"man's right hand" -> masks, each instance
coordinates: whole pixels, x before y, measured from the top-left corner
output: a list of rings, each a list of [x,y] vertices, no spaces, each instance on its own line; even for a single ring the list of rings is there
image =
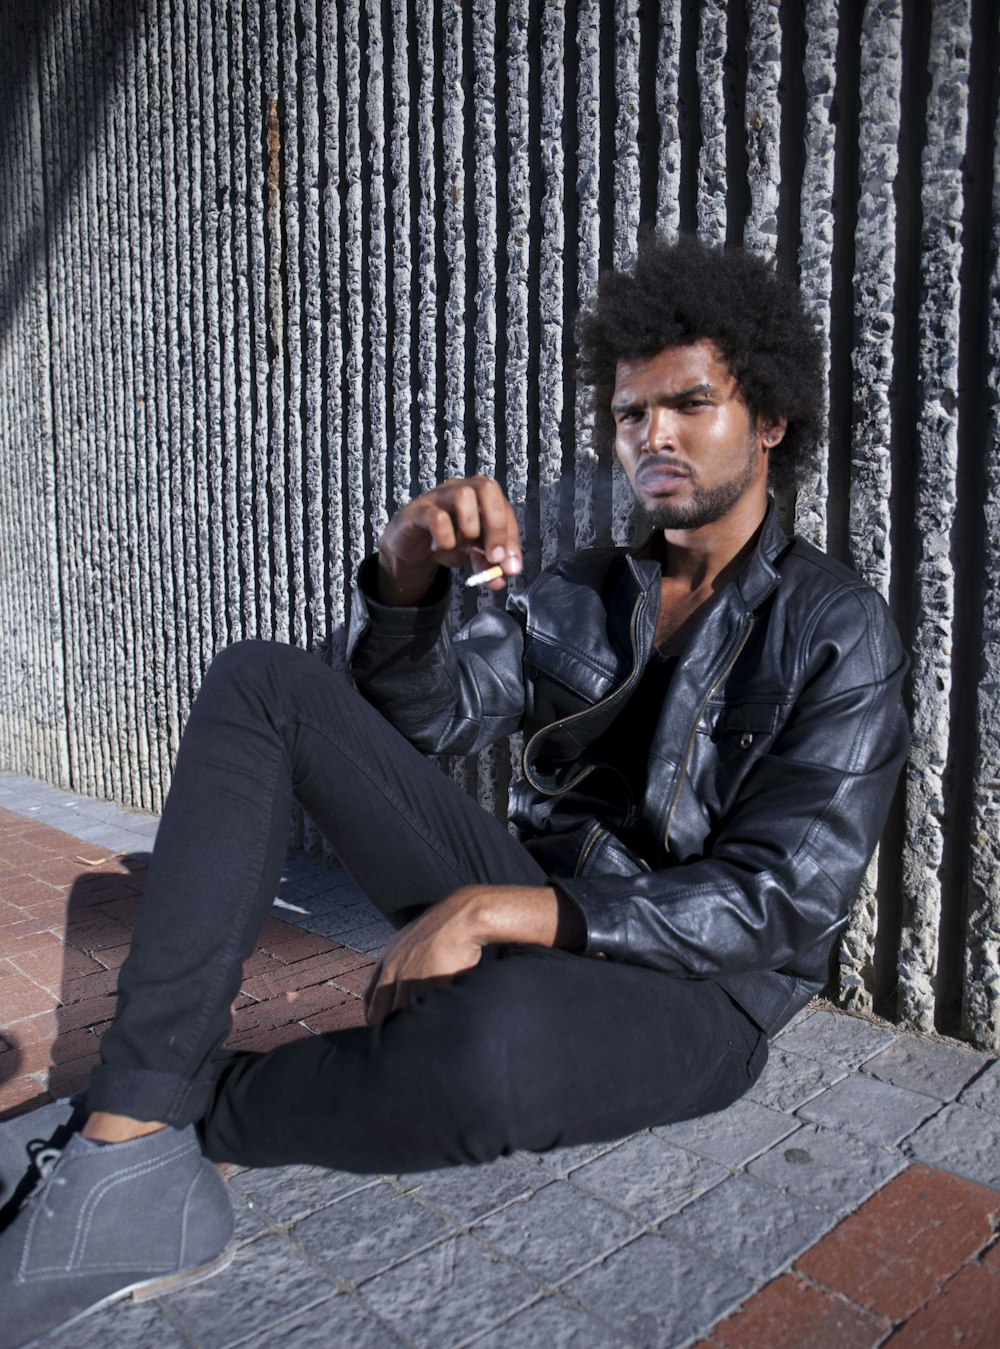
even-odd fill
[[[475,572],[495,564],[502,566],[505,574],[488,583],[490,589],[503,590],[507,577],[520,573],[523,563],[519,527],[512,508],[502,489],[492,478],[480,477],[449,480],[403,506],[391,519],[379,543],[379,598],[385,604],[416,605],[429,590],[439,566],[454,567],[469,565]]]

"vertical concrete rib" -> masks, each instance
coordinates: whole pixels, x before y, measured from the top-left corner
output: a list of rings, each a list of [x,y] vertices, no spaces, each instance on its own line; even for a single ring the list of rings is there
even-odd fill
[[[394,432],[391,450],[392,460],[391,479],[393,511],[408,500],[417,475],[413,455],[412,341],[413,285],[413,263],[411,245],[412,218],[410,185],[411,151],[409,131],[411,108],[408,62],[408,9],[403,0],[396,0],[392,8],[391,124],[389,149],[391,178],[392,264],[392,323],[391,401]]]
[[[217,395],[212,386],[210,316],[206,302],[205,282],[207,234],[211,219],[205,184],[206,159],[211,155],[206,122],[212,91],[204,85],[200,55],[204,39],[202,6],[195,0],[188,0],[183,45],[177,52],[177,67],[184,90],[183,120],[176,104],[177,125],[186,128],[181,140],[185,157],[179,165],[181,185],[178,226],[178,267],[182,289],[180,316],[182,374],[188,410],[185,438],[189,459],[184,517],[185,586],[191,623],[189,659],[189,698],[195,694],[212,644],[213,562],[216,546],[209,514],[209,481],[211,458],[216,451]]]
[[[345,372],[346,434],[345,460],[348,495],[350,539],[350,571],[355,572],[366,553],[365,545],[367,504],[365,492],[365,459],[371,448],[366,438],[366,418],[364,376],[365,315],[362,273],[363,263],[362,178],[364,174],[360,134],[360,120],[349,114],[344,121],[344,151],[346,170],[344,188]],[[342,6],[344,49],[344,92],[347,109],[361,107],[361,58],[358,3]]]
[[[659,0],[659,33],[656,78],[656,104],[660,135],[657,200],[657,225],[668,234],[676,233],[680,226],[681,141],[679,101],[681,30],[681,0]]]
[[[365,93],[366,119],[369,136],[368,170],[369,202],[367,225],[368,256],[366,274],[368,279],[367,336],[369,355],[367,424],[369,444],[368,526],[371,543],[376,543],[387,522],[389,434],[387,377],[388,365],[390,283],[386,226],[386,207],[385,46],[380,7],[376,0],[367,0],[367,50],[368,74]]]
[[[859,127],[859,198],[854,271],[856,334],[853,352],[854,410],[849,528],[851,557],[855,567],[888,601],[890,576],[890,499],[892,486],[890,389],[892,384],[895,289],[896,188],[902,69],[902,0],[868,0],[861,39],[861,113]],[[878,927],[877,875],[878,853],[869,867],[839,949],[839,994],[845,1005],[863,1011],[873,1010],[875,944]]]
[[[200,181],[202,283],[196,294],[202,308],[205,408],[201,415],[205,437],[205,470],[197,488],[201,513],[198,532],[201,663],[203,669],[227,640],[227,571],[232,518],[226,501],[225,476],[231,453],[232,420],[228,416],[223,390],[227,362],[223,355],[222,314],[232,314],[231,297],[224,311],[220,282],[221,217],[226,208],[228,184],[223,162],[228,156],[227,127],[218,124],[218,81],[224,85],[224,69],[218,69],[216,60],[216,5],[198,8],[196,44],[201,101],[200,127],[191,139],[200,144],[200,172],[193,164],[193,172]]]
[[[616,110],[614,178],[613,266],[625,267],[636,252],[640,205],[639,134],[639,8],[637,0],[615,0],[615,92]],[[615,459],[612,474],[612,537],[617,543],[626,544],[631,542],[635,517],[635,499],[624,473]]]
[[[441,143],[442,172],[441,195],[441,249],[447,272],[447,286],[442,315],[444,329],[443,470],[446,477],[462,477],[466,471],[465,417],[467,257],[465,223],[465,171],[463,145],[465,112],[463,27],[461,6],[452,3],[441,5],[441,70],[442,92]]]
[[[322,178],[320,108],[322,97],[319,81],[319,10],[315,0],[301,6],[302,135],[301,142],[302,210],[301,228],[303,357],[302,398],[303,563],[306,615],[306,637],[309,647],[324,647],[330,636],[329,617],[333,602],[325,551],[324,464],[322,437],[323,379],[323,294],[321,186]],[[338,575],[336,584],[342,613],[342,575]]]
[[[799,252],[800,283],[805,303],[819,330],[823,352],[823,367],[828,376],[830,361],[830,322],[833,269],[835,130],[833,117],[838,29],[838,0],[813,0],[806,12],[807,43],[805,61],[806,108],[805,161],[801,194],[802,241]],[[820,547],[825,547],[827,536],[828,446],[824,439],[809,463],[802,464],[796,496],[794,521],[796,533]],[[828,407],[828,384],[823,395]]]
[[[304,519],[302,469],[302,380],[303,374],[301,242],[302,206],[302,178],[299,153],[302,119],[311,92],[304,85],[299,64],[298,25],[302,22],[301,9],[295,0],[283,0],[280,11],[282,142],[282,202],[284,306],[284,348],[282,355],[285,384],[284,423],[280,433],[282,453],[281,488],[284,494],[284,543],[288,572],[288,626],[286,639],[300,646],[306,642],[303,532]]]
[[[968,0],[941,0],[933,9],[931,34],[932,66],[923,167],[922,295],[919,354],[922,381],[918,425],[920,459],[917,494],[917,529],[920,551],[915,575],[917,608],[913,645],[913,740],[906,775],[906,841],[902,869],[905,910],[899,962],[900,1013],[905,1023],[925,1032],[934,1028],[938,948],[942,901],[940,869],[948,823],[948,791],[944,778],[948,752],[954,607],[953,530],[956,501],[959,313],[963,194],[962,163],[968,116],[970,20]]]
[[[727,212],[726,208],[727,190],[726,125],[723,78],[727,43],[727,0],[702,0],[699,9],[699,30],[697,62],[702,143],[700,149],[697,217],[699,235],[709,242],[722,245],[726,236]]]
[[[261,36],[261,51],[266,102],[266,264],[268,435],[266,487],[267,515],[263,542],[269,567],[273,637],[288,641],[291,628],[287,514],[285,492],[287,405],[286,366],[288,355],[286,337],[286,267],[284,231],[284,168],[288,123],[281,89],[279,19],[274,7],[266,6]],[[261,583],[267,587],[266,573]]]
[[[781,110],[779,87],[782,78],[781,49],[782,37],[778,5],[769,0],[748,0],[747,70],[744,116],[747,137],[750,208],[744,231],[744,243],[748,249],[771,258],[777,247],[780,164]]]
[[[508,79],[507,121],[508,203],[506,326],[507,346],[505,368],[506,487],[509,499],[524,530],[528,475],[528,386],[529,347],[528,306],[530,229],[529,92],[528,1],[510,0],[507,7],[508,35],[506,54]],[[525,536],[529,559],[535,539]]]
[[[1000,689],[1000,121],[994,135],[992,242],[993,273],[990,288],[988,323],[989,359],[986,364],[991,411],[988,431],[982,523],[985,539],[984,561],[983,638],[976,720],[977,744],[973,784],[972,846],[969,862],[969,897],[962,1024],[963,1035],[986,1050],[1000,1051],[1000,817],[1000,723],[996,714]]]
[[[247,447],[250,461],[248,489],[252,506],[252,527],[248,521],[245,547],[249,548],[246,567],[256,605],[254,630],[260,637],[273,637],[277,628],[271,576],[273,541],[271,525],[269,474],[272,409],[271,403],[269,278],[268,239],[272,216],[271,193],[280,191],[280,183],[271,171],[281,162],[274,75],[265,58],[265,46],[270,40],[261,24],[259,7],[249,4],[244,10],[244,69],[247,74],[246,130],[246,245],[249,259],[248,320],[250,344],[247,397],[251,400],[252,443]]]
[[[578,59],[576,212],[578,223],[578,248],[577,307],[584,308],[595,295],[600,262],[601,92],[600,64],[601,14],[599,0],[579,0],[576,10]],[[576,434],[574,498],[575,547],[587,547],[594,543],[598,534],[596,501],[598,450],[594,444],[593,417],[584,400],[579,400]]]
[[[560,535],[560,484],[563,458],[564,370],[562,357],[564,328],[566,322],[563,263],[565,223],[564,206],[564,164],[563,141],[565,102],[563,59],[565,36],[565,13],[562,3],[550,3],[543,8],[540,53],[541,79],[540,157],[542,184],[540,232],[539,291],[540,343],[538,386],[539,408],[538,472],[539,476],[539,529],[542,565],[552,562],[565,547]]]
[[[343,493],[343,441],[344,433],[342,324],[340,320],[342,243],[340,220],[341,170],[341,121],[343,110],[339,89],[338,39],[338,6],[325,0],[321,13],[321,37],[323,57],[323,155],[327,171],[322,200],[324,279],[327,313],[334,317],[324,326],[323,397],[322,434],[329,466],[325,507],[328,532],[328,563],[333,594],[332,622],[336,625],[343,621],[343,587],[347,555]],[[340,663],[342,653],[339,648],[331,652],[336,663]]]
[[[419,78],[416,93],[417,103],[416,172],[419,186],[417,216],[417,322],[415,359],[418,472],[419,489],[426,492],[438,481],[437,459],[438,375],[437,348],[437,258],[436,217],[437,175],[435,163],[436,129],[434,98],[434,28],[436,7],[431,0],[415,0],[413,8]]]

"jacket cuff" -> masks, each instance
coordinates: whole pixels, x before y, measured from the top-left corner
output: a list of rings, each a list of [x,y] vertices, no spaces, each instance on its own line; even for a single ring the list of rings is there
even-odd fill
[[[359,631],[366,627],[385,635],[404,637],[438,628],[446,617],[451,583],[450,572],[445,568],[440,568],[424,598],[416,605],[386,605],[378,599],[377,577],[378,555],[372,555],[365,559],[359,568],[354,597],[354,619]]]
[[[629,959],[628,919],[632,901],[626,888],[628,878],[617,875],[590,879],[557,877],[549,879],[548,883],[566,898],[573,902],[583,917],[586,929],[586,940],[581,954],[596,958],[607,958],[625,961]]]

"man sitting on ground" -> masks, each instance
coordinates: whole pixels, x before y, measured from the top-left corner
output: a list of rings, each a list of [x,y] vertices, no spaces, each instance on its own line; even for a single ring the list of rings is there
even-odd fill
[[[349,646],[354,687],[307,652],[277,643],[240,642],[214,660],[189,719],[161,823],[130,955],[121,972],[118,1012],[69,1141],[0,1239],[0,1292],[10,1344],[21,1344],[116,1298],[205,1275],[227,1259],[233,1225],[228,1195],[210,1160],[266,1167],[298,1162],[363,1173],[407,1172],[610,1138],[724,1108],[749,1088],[765,1064],[767,1039],[826,984],[830,954],[879,835],[908,742],[899,692],[906,662],[882,600],[851,571],[777,526],[767,475],[789,474],[820,431],[821,350],[795,290],[749,254],[648,238],[630,271],[608,273],[580,326],[582,376],[592,391],[598,437],[615,452],[653,531],[644,545],[573,552],[452,636],[446,623],[453,570],[498,565],[497,592],[523,569],[517,518],[498,484],[482,477],[444,483],[400,509],[357,579]],[[260,1055],[225,1051],[231,1004],[278,884],[293,799],[314,816],[343,863],[398,930],[378,960],[365,996],[367,1027],[303,1038]],[[510,792],[510,833],[436,769],[425,753],[472,754],[520,729],[524,735],[523,767]]]

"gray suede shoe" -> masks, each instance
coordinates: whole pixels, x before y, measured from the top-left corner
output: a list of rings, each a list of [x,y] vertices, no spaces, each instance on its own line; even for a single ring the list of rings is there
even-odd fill
[[[232,1259],[233,1212],[226,1188],[213,1165],[202,1156],[193,1126],[179,1131],[167,1129],[130,1142],[101,1147],[75,1133],[59,1156],[52,1153],[42,1163],[43,1178],[0,1239],[0,1349],[21,1349],[125,1296],[151,1297],[219,1271]]]
[[[9,1225],[27,1197],[42,1178],[42,1167],[46,1165],[53,1152],[61,1152],[73,1134],[82,1127],[87,1115],[75,1098],[57,1101],[0,1124],[0,1234]]]

